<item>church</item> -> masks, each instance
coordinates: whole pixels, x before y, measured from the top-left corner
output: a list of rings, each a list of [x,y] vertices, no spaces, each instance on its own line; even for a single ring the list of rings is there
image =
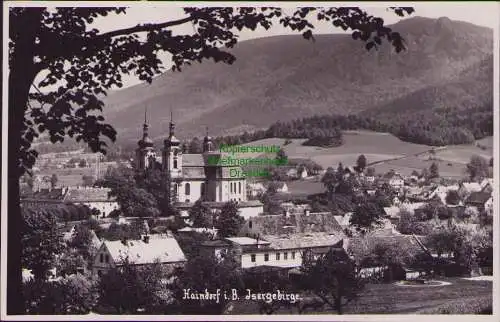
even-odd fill
[[[246,219],[258,215],[263,212],[263,206],[261,202],[254,200],[247,200],[247,187],[246,178],[241,175],[234,175],[242,173],[240,167],[226,165],[222,165],[212,160],[224,157],[224,153],[215,150],[212,138],[206,135],[203,140],[203,154],[193,154],[183,153],[181,143],[175,136],[175,125],[171,116],[169,127],[169,136],[164,141],[163,147],[159,156],[148,133],[149,126],[145,114],[145,121],[143,127],[143,137],[138,142],[138,147],[136,151],[136,165],[138,169],[145,169],[159,165],[162,170],[169,173],[171,193],[170,202],[186,216],[187,211],[196,201],[200,200],[214,211],[221,208],[226,202],[235,201],[242,216]]]

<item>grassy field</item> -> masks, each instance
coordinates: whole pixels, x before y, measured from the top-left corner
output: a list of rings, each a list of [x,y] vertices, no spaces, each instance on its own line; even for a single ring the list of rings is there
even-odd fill
[[[458,278],[439,278],[440,281],[447,281],[453,283],[450,285],[432,287],[427,286],[419,287],[405,287],[392,284],[370,284],[366,286],[357,301],[348,304],[344,309],[344,314],[407,314],[424,313],[445,305],[460,301],[468,302],[473,300],[481,302],[491,302],[492,291],[492,282],[488,281],[471,281]],[[234,310],[232,314],[258,314],[257,304],[253,302],[240,302],[235,305]],[[297,314],[297,308],[289,309],[284,308],[277,311],[275,314]],[[334,311],[326,309],[322,311],[308,312],[305,314],[337,314]]]
[[[429,160],[429,154],[425,153],[417,157],[415,154],[431,150],[430,146],[404,142],[390,134],[365,131],[344,131],[344,144],[339,147],[326,148],[306,146],[301,145],[306,139],[294,139],[290,144],[283,146],[285,139],[272,138],[252,142],[246,145],[282,145],[289,158],[302,158],[311,159],[326,168],[331,166],[335,168],[341,161],[345,166],[354,165],[359,155],[364,154],[367,159],[368,163],[392,159],[407,155],[411,155],[403,159],[385,162],[374,165],[377,172],[385,173],[392,169],[408,176],[414,169],[420,172],[423,168],[427,168],[432,164]],[[483,148],[473,145],[460,145],[448,146],[435,154],[441,175],[448,177],[464,177],[465,165],[473,155],[480,155],[488,159],[493,155],[492,145],[494,140],[490,137],[477,141]],[[249,157],[257,157],[259,154],[245,154]]]

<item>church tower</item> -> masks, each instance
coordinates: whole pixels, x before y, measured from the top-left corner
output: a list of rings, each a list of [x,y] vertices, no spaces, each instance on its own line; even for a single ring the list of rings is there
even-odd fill
[[[207,126],[206,135],[203,141],[203,153],[206,153],[213,152],[213,144],[212,139],[208,134],[208,128]]]
[[[182,148],[179,140],[174,136],[175,125],[172,118],[172,111],[171,113],[171,120],[169,126],[169,136],[164,142],[164,147],[162,153],[162,158],[163,170],[168,172],[172,178],[177,178],[181,177],[182,171]]]
[[[138,141],[138,147],[136,150],[136,165],[137,169],[144,170],[154,166],[156,159],[156,152],[154,148],[154,142],[149,138],[148,133],[149,126],[147,122],[147,109],[145,109],[143,129],[143,135],[142,139]]]

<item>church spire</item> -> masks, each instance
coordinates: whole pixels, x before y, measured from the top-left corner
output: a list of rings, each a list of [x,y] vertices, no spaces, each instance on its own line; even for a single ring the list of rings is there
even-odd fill
[[[173,137],[174,136],[175,124],[173,121],[173,113],[171,108],[170,113],[170,118],[169,129],[169,133],[170,137]]]
[[[147,122],[147,107],[145,108],[144,117],[143,132],[143,136],[141,140],[138,143],[138,144],[140,148],[153,147],[153,141],[149,138],[148,133],[149,126]]]
[[[145,107],[144,116],[143,133],[143,139],[147,137],[148,135],[148,130],[149,126],[147,120],[147,106]]]
[[[207,125],[206,127],[206,136],[204,137],[203,144],[203,152],[212,152],[212,150],[213,146],[211,137],[209,136],[208,127]]]

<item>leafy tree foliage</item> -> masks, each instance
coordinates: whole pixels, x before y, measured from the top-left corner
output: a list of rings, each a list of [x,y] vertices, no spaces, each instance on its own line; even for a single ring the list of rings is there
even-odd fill
[[[226,203],[222,208],[219,214],[216,215],[215,220],[215,228],[218,229],[218,236],[222,238],[235,236],[238,234],[244,223],[244,219],[239,215],[239,211],[237,208],[236,203],[231,201]]]
[[[205,292],[205,289],[213,291],[219,289],[223,292],[224,290],[228,291],[234,289],[238,291],[242,290],[244,286],[242,277],[241,266],[232,254],[230,253],[220,261],[212,256],[194,256],[190,258],[183,269],[177,271],[175,275],[176,277],[173,288],[173,292],[176,304],[176,308],[180,314],[222,314],[224,311],[229,301],[221,294],[219,304],[215,301],[211,301],[184,299],[184,290],[188,290],[193,293],[200,293]]]
[[[102,238],[113,241],[116,240],[137,240],[141,238],[141,236],[144,232],[144,228],[141,222],[134,221],[130,224],[121,224],[113,223],[109,226],[107,230],[101,231],[100,236]]]
[[[329,167],[326,171],[321,180],[326,189],[329,193],[333,193],[335,190],[336,186],[338,182],[338,177],[336,171],[331,167]]]
[[[356,166],[359,170],[360,171],[364,171],[367,165],[367,160],[365,156],[364,155],[360,155],[357,160],[356,165]]]
[[[457,205],[460,203],[461,199],[461,198],[457,190],[449,190],[447,194],[445,200],[447,204],[453,205]]]
[[[88,263],[78,251],[78,250],[71,248],[67,248],[59,257],[57,260],[56,268],[58,275],[64,276],[68,276],[76,273],[81,269],[86,267]]]
[[[55,216],[48,212],[42,211],[33,211],[27,210],[22,213],[23,224],[22,231],[22,266],[33,271],[34,276],[37,281],[43,281],[47,280],[47,275],[49,270],[54,267],[55,263],[56,257],[63,249],[63,243],[61,237],[58,233],[56,220]]]
[[[358,297],[359,292],[363,289],[363,284],[359,275],[355,264],[344,251],[332,248],[329,252],[324,255],[320,256],[317,260],[313,260],[311,256],[306,254],[301,269],[304,274],[303,287],[311,291],[339,314],[342,314],[345,305]]]
[[[343,136],[341,130],[335,128],[327,130],[320,130],[318,129],[310,130],[311,133],[308,133],[301,137],[306,137],[310,138],[302,143],[303,146],[311,146],[326,147],[324,148],[331,147],[337,147],[343,145]]]
[[[199,199],[189,210],[189,216],[193,223],[193,227],[210,227],[214,224],[212,218],[213,216],[211,211],[207,206],[203,205],[201,201]]]
[[[152,314],[163,311],[170,303],[172,299],[170,292],[164,281],[171,276],[159,263],[143,266],[132,265],[128,260],[124,260],[123,264],[118,268],[113,269],[101,277],[98,284],[99,294],[99,304],[106,308],[112,308],[116,314],[137,314],[141,310],[146,314]]]
[[[88,314],[94,307],[97,301],[97,291],[92,281],[85,276],[79,274],[65,277],[57,281],[51,282],[38,282],[34,281],[26,283],[23,287],[23,291],[26,302],[26,310],[28,314],[49,314],[53,315],[66,314]]]
[[[361,204],[356,207],[350,220],[350,225],[356,228],[358,231],[365,232],[381,224],[383,216],[381,208],[376,204],[372,202]]]
[[[437,163],[433,162],[430,167],[429,170],[429,179],[439,178],[439,169]]]
[[[56,174],[52,174],[51,178],[50,179],[51,188],[55,188],[58,182],[58,178]]]
[[[101,186],[111,188],[110,195],[115,197],[119,205],[121,210],[126,217],[154,217],[159,215],[160,213],[157,201],[153,195],[143,188],[138,187],[134,175],[134,171],[131,169],[121,167],[113,170],[105,176],[103,180],[98,183]]]
[[[92,233],[87,225],[80,224],[76,226],[72,238],[68,244],[69,247],[75,248],[82,257],[87,261],[91,259],[91,254],[93,253],[92,246]]]
[[[480,180],[489,176],[490,173],[489,168],[488,161],[484,158],[480,156],[476,155],[475,155],[473,156],[472,156],[469,162],[466,166],[466,171],[469,176],[471,180]]]

